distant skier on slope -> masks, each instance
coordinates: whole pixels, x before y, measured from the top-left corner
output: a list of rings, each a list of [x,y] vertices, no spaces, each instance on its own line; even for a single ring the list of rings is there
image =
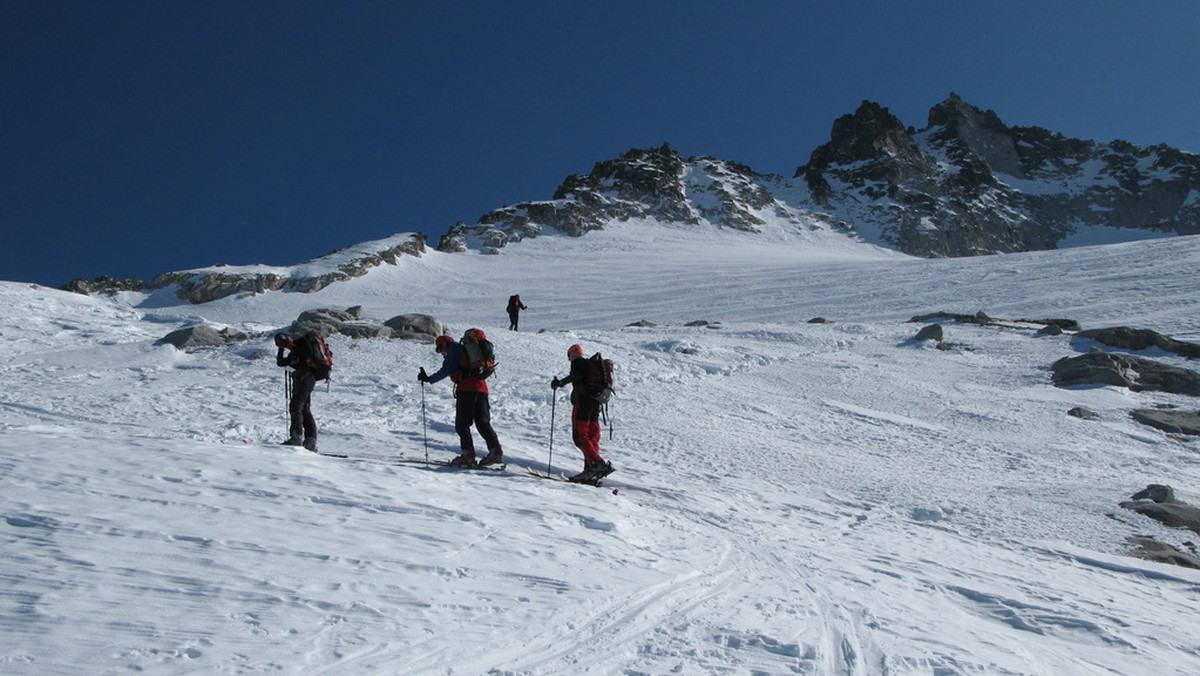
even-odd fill
[[[507,310],[510,320],[509,330],[514,331],[518,331],[519,317],[520,311],[528,309],[521,300],[519,294],[511,296],[508,303]]]
[[[455,383],[456,408],[455,429],[460,438],[461,454],[449,463],[455,466],[472,467],[493,465],[503,461],[503,454],[499,440],[491,424],[490,409],[486,379],[494,367],[494,359],[491,353],[491,345],[481,329],[469,329],[462,342],[456,342],[449,336],[439,336],[434,343],[436,352],[443,355],[442,367],[434,375],[428,375],[422,366],[418,375],[419,382],[435,383],[447,377]],[[472,424],[476,427],[490,450],[485,458],[477,463],[471,430]]]
[[[301,446],[313,452],[317,451],[317,426],[311,411],[311,396],[318,380],[329,377],[328,367],[322,365],[309,340],[294,341],[287,333],[277,333],[273,338],[278,349],[277,356],[277,365],[294,369],[290,375],[291,394],[289,401],[289,436],[284,445]],[[290,351],[285,356],[285,350]]]
[[[596,373],[596,369],[604,367],[594,362],[601,361],[583,358],[584,350],[576,343],[568,349],[567,355],[571,365],[569,376],[562,378],[554,378],[551,383],[552,391],[571,383],[572,421],[573,441],[583,454],[585,463],[583,471],[571,477],[570,481],[583,482],[594,482],[612,473],[615,468],[600,456],[601,427],[600,420],[603,403],[599,398],[603,389],[596,386],[604,381],[604,373]]]

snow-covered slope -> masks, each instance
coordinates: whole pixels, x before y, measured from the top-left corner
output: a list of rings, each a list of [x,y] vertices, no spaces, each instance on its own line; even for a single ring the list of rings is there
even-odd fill
[[[1088,327],[1127,324],[1200,341],[1200,237],[966,259],[916,260],[866,246],[783,248],[750,233],[686,230],[628,222],[580,238],[540,237],[494,255],[425,253],[308,294],[276,290],[194,306],[166,294],[89,297],[15,283],[0,283],[3,393],[0,397],[0,671],[7,674],[213,673],[440,674],[1191,674],[1200,671],[1198,572],[1131,558],[1127,537],[1148,534],[1186,549],[1195,536],[1166,528],[1115,505],[1149,483],[1171,483],[1182,500],[1200,504],[1197,446],[1130,421],[1128,410],[1165,404],[1195,410],[1194,398],[1110,388],[1060,389],[1050,384],[1049,363],[1093,346],[1070,337],[947,323],[948,352],[913,341],[912,315],[942,310],[1015,318],[1075,318]],[[175,328],[199,321],[264,332],[287,325],[304,308],[353,306],[380,320],[403,312],[429,312],[455,327],[482,326],[496,344],[501,366],[492,383],[493,419],[509,460],[506,473],[470,473],[389,462],[398,457],[448,459],[455,451],[452,397],[442,384],[421,388],[414,374],[438,363],[429,344],[332,337],[337,363],[333,384],[313,397],[323,449],[355,456],[340,460],[277,446],[285,427],[283,382],[267,340],[188,354],[153,342]],[[547,387],[575,341],[618,364],[613,436],[601,445],[618,470],[604,489],[539,480],[525,468],[573,472],[582,464],[569,439],[569,405]],[[520,333],[505,332],[504,301],[515,292],[529,305]],[[1075,405],[1100,413],[1093,422],[1065,415]],[[1154,358],[1195,369],[1185,360],[1157,353]],[[719,328],[682,326],[693,319],[719,323]],[[659,328],[625,328],[643,318]]]

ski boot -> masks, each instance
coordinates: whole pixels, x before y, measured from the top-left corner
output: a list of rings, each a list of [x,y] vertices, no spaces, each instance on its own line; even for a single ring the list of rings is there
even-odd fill
[[[483,467],[503,463],[503,451],[499,448],[495,448],[490,450],[487,456],[477,463],[479,467]]]
[[[475,455],[472,451],[471,453],[464,453],[449,461],[448,465],[453,467],[476,468],[478,464],[475,459]]]
[[[604,460],[599,460],[588,473],[586,480],[590,482],[594,483],[607,476],[612,473],[614,469],[611,463]]]

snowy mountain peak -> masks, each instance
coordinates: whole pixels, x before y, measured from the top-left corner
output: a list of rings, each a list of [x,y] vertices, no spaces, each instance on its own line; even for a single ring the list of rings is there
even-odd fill
[[[760,175],[744,165],[709,157],[685,158],[665,144],[658,148],[628,150],[616,159],[597,163],[590,173],[570,176],[556,189],[552,200],[525,202],[491,211],[472,227],[459,223],[438,244],[439,251],[464,251],[477,241],[481,247],[494,250],[513,242],[544,234],[559,233],[576,237],[618,221],[646,219],[673,224],[698,225],[703,223],[741,231],[760,232],[770,219],[781,214],[790,223],[800,222],[767,186],[779,184],[778,177]]]
[[[907,166],[916,167],[918,176],[932,170],[934,162],[912,138],[901,121],[890,113],[888,109],[870,101],[863,101],[855,114],[843,116],[834,122],[830,141],[814,150],[807,165],[800,167],[794,175],[805,177],[818,199],[828,198],[828,184],[821,181],[821,174],[834,165],[849,166],[867,164],[870,168],[859,168],[881,180],[897,180],[913,174],[902,170]]]
[[[811,191],[813,207],[852,224],[863,239],[922,257],[960,256],[1048,249],[1100,241],[1121,241],[1200,232],[1200,157],[1164,146],[1140,147],[1121,141],[1102,143],[1073,139],[1035,127],[1009,127],[992,111],[979,110],[954,94],[930,111],[926,130],[907,128],[879,105],[865,101],[856,114],[838,119],[830,142],[814,151],[812,160],[798,171]]]

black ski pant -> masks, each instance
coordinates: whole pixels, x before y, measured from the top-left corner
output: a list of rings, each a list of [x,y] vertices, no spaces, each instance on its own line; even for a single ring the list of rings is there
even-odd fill
[[[292,394],[289,403],[290,429],[290,439],[317,439],[317,426],[311,411],[311,397],[317,381],[315,375],[307,369],[298,369],[292,372]]]
[[[519,322],[519,311],[509,311],[510,323],[509,330],[517,331]]]
[[[463,454],[474,455],[474,446],[471,430],[472,424],[478,430],[487,445],[489,451],[500,448],[500,443],[490,421],[490,405],[487,393],[459,391],[457,394],[455,428],[460,438],[460,443]]]

